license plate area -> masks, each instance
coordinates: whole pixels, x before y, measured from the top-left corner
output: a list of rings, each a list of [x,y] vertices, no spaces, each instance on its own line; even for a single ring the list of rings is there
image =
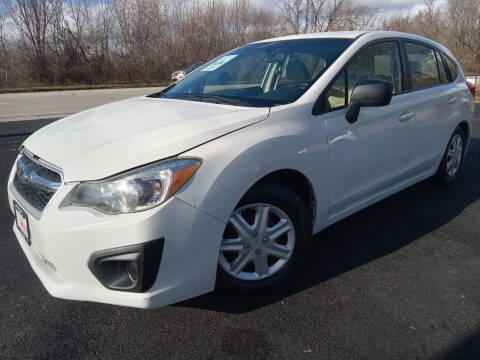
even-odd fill
[[[28,215],[24,209],[15,201],[13,201],[15,220],[17,228],[23,236],[25,239],[28,245],[31,245],[31,237],[28,218]]]

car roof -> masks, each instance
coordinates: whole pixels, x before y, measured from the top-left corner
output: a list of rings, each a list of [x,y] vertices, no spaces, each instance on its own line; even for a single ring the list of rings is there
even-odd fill
[[[403,32],[389,31],[342,31],[338,32],[321,32],[317,33],[297,34],[267,39],[257,42],[266,42],[287,40],[308,39],[337,38],[352,39],[356,39],[363,35],[368,35],[368,37],[376,38],[380,38],[384,37],[389,38],[394,37],[416,39],[428,42],[432,42],[432,40],[416,35],[408,33]]]
[[[267,39],[258,42],[258,43],[288,40],[307,39],[330,39],[334,38],[351,39],[355,40],[360,37],[364,36],[366,40],[375,40],[385,38],[400,38],[420,41],[431,45],[440,49],[445,52],[450,56],[453,56],[449,50],[442,45],[430,39],[421,36],[403,32],[389,31],[342,31],[340,32],[326,32],[302,34],[291,35]]]
[[[355,39],[364,34],[368,31],[342,31],[340,32],[326,32],[314,33],[300,34],[290,35],[279,37],[267,39],[258,42],[265,42],[275,41],[290,40],[302,39],[323,38],[338,38]]]

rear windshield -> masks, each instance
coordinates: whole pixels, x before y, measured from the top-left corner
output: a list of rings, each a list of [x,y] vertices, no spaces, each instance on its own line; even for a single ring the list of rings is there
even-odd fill
[[[298,99],[326,70],[345,50],[354,41],[350,39],[299,39],[291,40],[267,42],[247,45],[229,52],[206,64],[183,80],[152,96],[176,99],[222,103],[244,106],[267,107],[291,103]]]

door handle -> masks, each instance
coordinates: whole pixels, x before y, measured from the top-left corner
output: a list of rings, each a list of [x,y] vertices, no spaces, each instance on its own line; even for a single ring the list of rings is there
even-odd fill
[[[407,113],[400,116],[399,119],[400,122],[406,122],[415,117],[415,113],[413,112],[409,112],[411,113]]]
[[[448,101],[448,104],[451,105],[452,105],[457,101],[457,97],[452,97],[454,98],[450,98]]]

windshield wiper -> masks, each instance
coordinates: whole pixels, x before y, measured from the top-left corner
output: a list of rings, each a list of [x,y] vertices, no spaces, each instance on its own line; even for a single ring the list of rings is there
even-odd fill
[[[215,95],[199,94],[195,94],[197,95],[184,95],[180,97],[176,98],[178,99],[182,99],[194,101],[198,101],[209,102],[219,104],[225,104],[238,106],[242,106],[243,102],[239,100],[235,99],[227,98],[221,96]]]

